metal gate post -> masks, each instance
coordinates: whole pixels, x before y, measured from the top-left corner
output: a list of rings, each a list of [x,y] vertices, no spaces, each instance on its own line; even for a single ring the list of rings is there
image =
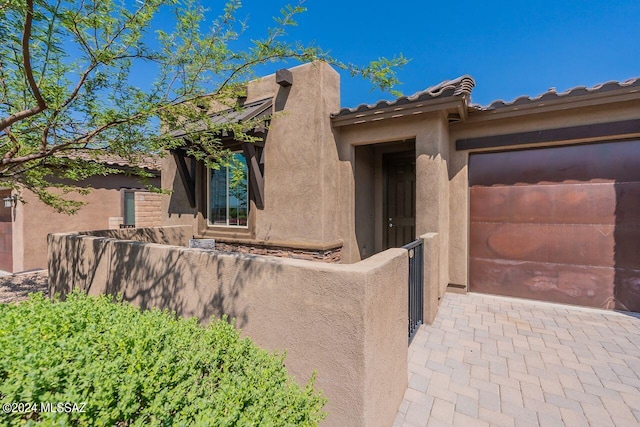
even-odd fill
[[[423,322],[423,289],[424,275],[423,268],[423,243],[422,239],[418,239],[402,247],[407,250],[409,254],[409,278],[408,282],[409,289],[408,296],[408,334],[410,343],[419,327]]]

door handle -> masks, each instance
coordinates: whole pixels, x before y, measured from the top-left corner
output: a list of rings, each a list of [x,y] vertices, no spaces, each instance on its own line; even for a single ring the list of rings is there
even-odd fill
[[[388,219],[388,227],[391,228],[393,227],[392,219],[390,216]]]

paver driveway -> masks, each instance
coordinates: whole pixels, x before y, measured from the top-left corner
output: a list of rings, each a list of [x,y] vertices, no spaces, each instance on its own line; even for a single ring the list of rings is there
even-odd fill
[[[436,320],[432,326],[422,326],[409,347],[409,385],[393,426],[472,426],[476,425],[517,426],[640,426],[640,318],[627,314],[476,294],[446,294],[442,301]]]

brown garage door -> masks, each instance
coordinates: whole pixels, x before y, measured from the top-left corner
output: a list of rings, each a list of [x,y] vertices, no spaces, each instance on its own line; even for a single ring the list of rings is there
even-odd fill
[[[471,154],[469,162],[470,192],[470,244],[469,278],[471,291],[513,296],[596,307],[640,311],[640,140],[493,153]]]

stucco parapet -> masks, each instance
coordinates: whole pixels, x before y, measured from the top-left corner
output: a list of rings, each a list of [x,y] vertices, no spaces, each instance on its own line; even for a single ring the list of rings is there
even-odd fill
[[[88,232],[64,233],[57,233],[50,235],[61,238],[67,237],[75,239],[92,240],[101,240],[114,243],[165,249],[185,253],[209,253],[213,256],[230,259],[243,259],[261,263],[272,263],[286,266],[303,267],[319,271],[366,273],[382,268],[387,264],[398,258],[408,258],[407,251],[400,248],[392,248],[374,255],[362,261],[352,264],[326,264],[307,260],[276,257],[265,255],[256,255],[241,253],[232,253],[174,245],[150,242],[107,236],[97,236],[90,231]],[[191,228],[188,226],[168,226],[164,227],[150,227],[150,229],[176,229]],[[126,233],[127,230],[99,230],[106,233],[119,232]]]
[[[302,267],[316,271],[339,272],[368,273],[378,269],[383,268],[390,262],[397,258],[408,257],[406,250],[395,248],[389,249],[357,263],[351,264],[329,264],[300,259],[284,258],[260,255],[238,254],[215,252],[204,249],[188,248],[178,248],[184,251],[191,251],[210,252],[222,258],[237,259],[249,259],[256,262],[278,264],[283,266]]]
[[[430,240],[437,238],[438,234],[439,233],[429,232],[431,233],[426,233],[421,235],[420,238],[421,239],[425,241]]]
[[[109,229],[63,233],[53,233],[48,236],[65,237],[102,239],[112,241],[125,241],[151,244],[150,240],[157,240],[161,246],[174,245],[181,247],[188,245],[188,239],[192,237],[192,227],[183,225],[171,226],[145,227],[122,229]]]
[[[216,235],[212,233],[213,234],[206,234],[207,238],[212,238],[222,243],[253,245],[261,246],[308,250],[316,250],[325,251],[339,248],[343,246],[343,240],[338,240],[326,243],[312,243],[296,241],[284,241],[268,240],[250,239],[223,237],[216,237]]]
[[[47,236],[48,244],[53,240],[61,241],[65,239],[76,241],[101,241],[108,242],[117,241],[120,239],[108,238],[79,233],[52,233]]]
[[[87,231],[81,231],[69,233],[55,233],[60,235],[69,234],[74,234],[91,235],[94,233],[108,232],[110,233],[114,230],[91,230]],[[150,227],[148,228],[153,229],[176,229],[190,228],[190,226],[178,225],[166,225],[168,226]],[[121,232],[126,233],[132,229],[122,229]]]
[[[260,99],[269,98],[275,98],[278,92],[279,87],[276,82],[276,73],[272,73],[258,78],[249,82],[247,86],[247,103],[256,101]],[[315,61],[313,62],[307,63],[288,68],[294,75],[294,80],[293,85],[296,85],[295,74],[308,68],[313,67],[322,67],[331,71],[334,75],[339,76],[336,70],[327,63],[323,61]]]
[[[363,260],[353,264],[348,264],[360,271],[372,271],[381,268],[388,263],[398,259],[408,259],[408,251],[401,248],[391,248],[373,255]]]
[[[63,232],[61,233],[52,233],[47,236],[49,237],[53,236],[56,237],[75,236],[77,236],[81,234],[78,232]],[[85,236],[84,234],[83,236]]]
[[[319,60],[310,62],[287,68],[290,71],[294,73],[299,70],[312,67],[323,67],[331,71],[334,75],[339,76],[339,74],[330,64],[325,61]],[[249,85],[257,84],[263,81],[269,81],[270,83],[275,84],[275,79],[276,73],[272,73],[267,75],[263,76],[249,82]],[[295,79],[294,82],[295,85]]]

